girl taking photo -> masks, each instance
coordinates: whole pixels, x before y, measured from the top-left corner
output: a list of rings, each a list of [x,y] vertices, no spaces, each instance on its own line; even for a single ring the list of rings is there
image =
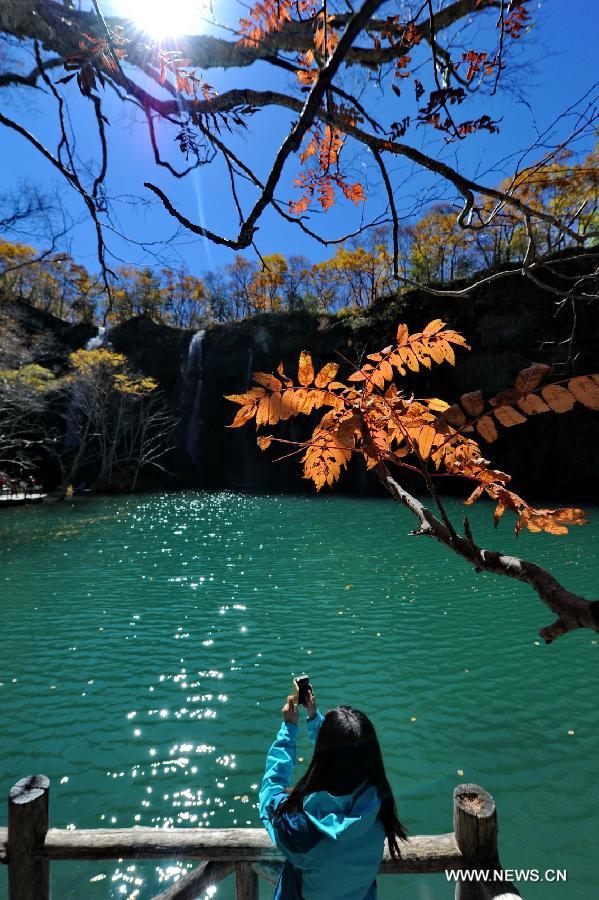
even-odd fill
[[[376,900],[376,875],[383,857],[386,838],[392,857],[400,856],[398,840],[406,840],[406,832],[398,817],[392,792],[386,776],[380,748],[374,727],[366,715],[350,706],[337,706],[323,716],[317,711],[314,693],[309,689],[307,703],[309,737],[315,745],[313,757],[304,776],[291,788],[292,772],[296,759],[296,742],[298,727],[298,706],[296,697],[289,696],[283,708],[283,722],[267,756],[265,773],[260,792],[260,815],[268,832],[285,859],[274,900]]]

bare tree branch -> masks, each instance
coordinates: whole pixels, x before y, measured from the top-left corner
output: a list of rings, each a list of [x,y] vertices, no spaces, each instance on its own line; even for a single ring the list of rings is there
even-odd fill
[[[464,198],[464,206],[458,217],[461,227],[469,227],[467,220],[474,207],[476,194],[494,199],[536,219],[545,221],[562,230],[576,243],[583,243],[595,234],[582,235],[545,210],[533,208],[514,194],[484,185],[464,176],[446,163],[407,144],[382,138],[364,131],[338,114],[316,106],[316,100],[308,107],[313,91],[304,105],[294,97],[273,91],[238,90],[234,89],[207,101],[196,103],[197,113],[230,109],[246,104],[257,107],[274,105],[286,108],[305,115],[303,121],[302,138],[315,117],[339,129],[374,151],[405,157],[425,169],[439,175],[452,184]],[[250,245],[251,239],[249,231],[268,203],[280,176],[284,162],[293,150],[297,150],[298,122],[287,137],[276,158],[260,199],[240,231],[237,240],[228,241],[221,238],[217,241],[239,250]],[[162,113],[170,115],[175,113],[178,104],[168,101],[157,101],[150,99],[150,105]],[[168,211],[194,232],[208,237],[207,229],[194,225],[179,213],[174,213],[164,204]],[[326,90],[326,84],[318,95],[321,99]],[[153,185],[145,184],[159,196]]]
[[[402,504],[417,518],[419,525],[416,534],[434,538],[473,565],[477,571],[484,571],[515,579],[531,586],[542,601],[557,617],[552,624],[541,629],[539,634],[548,645],[558,637],[579,628],[587,628],[599,632],[599,601],[589,601],[563,587],[553,575],[538,565],[513,556],[481,548],[474,543],[471,535],[464,538],[451,532],[444,523],[440,521],[417,499],[407,492],[391,474],[383,462],[375,468],[380,481],[393,498]]]
[[[104,284],[108,297],[111,298],[111,288],[108,278],[108,274],[113,274],[106,263],[106,250],[101,226],[94,201],[81,184],[77,175],[64,166],[62,162],[57,158],[34,136],[18,123],[10,119],[0,112],[0,124],[13,130],[23,137],[53,166],[64,176],[71,185],[81,196],[94,223],[96,232],[98,260],[100,264]]]

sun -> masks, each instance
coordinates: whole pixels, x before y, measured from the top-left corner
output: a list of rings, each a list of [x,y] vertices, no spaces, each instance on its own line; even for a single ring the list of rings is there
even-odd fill
[[[146,34],[150,37],[157,40],[180,35],[195,33],[198,29],[198,19],[205,7],[204,3],[197,0],[119,0],[119,14],[133,22]]]

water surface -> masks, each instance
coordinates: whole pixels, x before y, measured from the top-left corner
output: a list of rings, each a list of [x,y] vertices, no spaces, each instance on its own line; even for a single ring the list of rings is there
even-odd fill
[[[520,885],[524,898],[586,900],[599,894],[595,849],[599,820],[596,792],[599,670],[598,636],[584,630],[544,647],[536,633],[552,617],[526,586],[473,572],[430,540],[407,536],[413,525],[407,513],[391,502],[337,497],[306,498],[186,493],[173,495],[80,500],[74,503],[2,511],[0,522],[0,612],[3,634],[0,674],[2,791],[24,775],[42,772],[52,778],[51,823],[60,827],[258,825],[256,803],[265,752],[278,726],[280,707],[293,671],[311,673],[322,709],[343,701],[361,707],[375,720],[403,820],[412,834],[451,831],[451,794],[456,784],[467,780],[484,785],[496,798],[500,820],[500,851],[506,867],[568,868],[567,885]],[[489,506],[468,511],[476,539],[549,565],[574,591],[597,597],[599,518],[565,538],[524,535],[516,542],[505,523],[494,534]],[[171,862],[53,863],[53,890],[59,898],[148,898],[171,883],[180,866]],[[379,896],[439,900],[454,896],[442,875],[379,878]],[[215,895],[221,900],[232,897],[232,886],[224,881]],[[299,756],[307,760],[311,749],[302,734]],[[451,500],[448,507],[462,519],[463,507]],[[0,895],[7,887],[1,872]]]

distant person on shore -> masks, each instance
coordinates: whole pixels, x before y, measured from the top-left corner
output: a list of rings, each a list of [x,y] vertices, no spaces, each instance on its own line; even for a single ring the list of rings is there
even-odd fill
[[[292,770],[296,760],[296,740],[298,728],[298,704],[296,696],[289,696],[282,710],[284,720],[268,753],[265,773],[260,792],[260,815],[268,832],[285,859],[281,877],[275,891],[275,900],[375,900],[377,894],[376,877],[384,852],[385,838],[392,856],[400,856],[398,841],[406,839],[406,832],[398,817],[392,792],[386,776],[379,744],[373,725],[366,715],[348,706],[337,706],[322,716],[317,710],[315,697],[310,687],[307,696],[307,725],[310,738],[315,744],[314,755],[304,776],[292,788]]]

